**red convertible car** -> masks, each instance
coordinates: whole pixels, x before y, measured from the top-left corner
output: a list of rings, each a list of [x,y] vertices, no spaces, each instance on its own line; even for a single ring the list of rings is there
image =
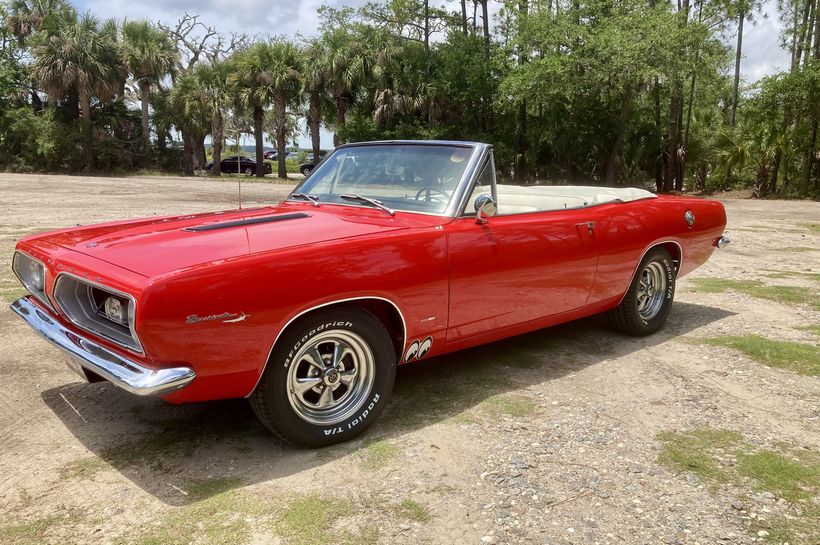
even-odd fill
[[[106,380],[136,395],[158,395],[173,403],[247,397],[264,425],[280,436],[299,445],[318,446],[349,439],[370,426],[388,402],[397,366],[598,313],[608,313],[614,326],[630,335],[649,335],[661,327],[670,313],[677,278],[703,264],[717,247],[724,246],[725,211],[718,201],[654,194],[640,189],[569,186],[517,186],[498,183],[490,144],[434,141],[395,141],[345,145],[328,155],[283,203],[270,207],[109,223],[37,234],[18,241],[12,268],[31,294],[11,304],[13,311],[68,356],[67,363],[87,381]]]

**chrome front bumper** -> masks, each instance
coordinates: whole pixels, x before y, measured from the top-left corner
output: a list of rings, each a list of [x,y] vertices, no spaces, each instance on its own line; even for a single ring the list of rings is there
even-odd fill
[[[68,357],[68,366],[81,374],[80,367],[98,375],[130,393],[142,396],[166,394],[185,387],[197,376],[192,368],[178,367],[162,369],[151,369],[121,356],[88,339],[69,330],[63,326],[47,312],[24,297],[12,303],[11,309],[43,337],[62,350]]]

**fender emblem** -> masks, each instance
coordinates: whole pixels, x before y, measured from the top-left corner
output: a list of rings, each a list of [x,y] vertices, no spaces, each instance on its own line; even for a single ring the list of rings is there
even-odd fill
[[[250,316],[242,312],[238,314],[236,313],[225,312],[220,314],[210,315],[201,317],[195,314],[187,316],[185,323],[188,324],[194,324],[202,322],[219,320],[225,323],[237,323],[243,321]]]

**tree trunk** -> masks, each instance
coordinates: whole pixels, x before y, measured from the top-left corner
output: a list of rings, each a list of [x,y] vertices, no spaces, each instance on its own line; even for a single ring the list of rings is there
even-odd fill
[[[794,72],[800,65],[801,61],[806,37],[811,35],[808,30],[809,18],[811,14],[813,3],[811,0],[806,0],[803,12],[802,22],[799,27],[795,28],[794,36],[794,48],[791,65],[791,71]]]
[[[466,0],[461,0],[461,5],[462,27],[463,33],[465,36],[468,34]]]
[[[84,133],[84,138],[87,146],[86,151],[86,162],[84,168],[85,171],[90,171],[93,167],[93,139],[94,141],[91,114],[91,98],[88,94],[82,93],[79,98],[82,120],[81,120]]]
[[[262,178],[265,174],[264,167],[264,146],[263,129],[264,111],[261,106],[254,106],[253,112],[254,128],[256,167],[256,177]]]
[[[430,28],[429,24],[430,20],[429,15],[429,0],[424,0],[424,38],[425,52],[429,53],[429,48]]]
[[[741,9],[738,16],[738,32],[736,54],[735,70],[733,90],[733,99],[732,104],[730,126],[735,128],[736,122],[736,113],[738,104],[739,86],[740,75],[741,67],[742,47],[743,29],[745,17],[745,11]]]
[[[321,110],[321,96],[319,92],[312,92],[310,96],[308,116],[308,125],[311,137],[312,151],[314,167],[320,160],[320,132]]]
[[[213,159],[212,176],[219,177],[221,174],[221,156],[224,139],[222,112],[217,107],[212,116],[212,133]]]
[[[337,118],[336,129],[334,133],[334,147],[337,147],[343,143],[340,134],[343,130],[345,125],[347,104],[346,97],[338,94],[336,100]]]
[[[810,56],[809,52],[812,46],[814,34],[814,25],[810,22],[816,18],[817,4],[816,0],[807,0],[810,5],[809,21],[806,26],[803,47],[806,53],[803,61],[804,67],[808,66]]]
[[[205,137],[206,136],[198,134],[192,137],[192,166],[194,171],[200,171],[205,170],[206,156],[204,141]]]
[[[143,164],[147,166],[149,162],[150,152],[150,138],[149,115],[149,104],[150,82],[142,80],[139,82],[139,86],[141,105],[141,119]]]
[[[489,53],[490,43],[489,21],[488,10],[488,0],[481,0],[482,9],[483,25],[483,30],[485,45],[486,52]]]
[[[525,99],[522,99],[519,105],[516,146],[516,161],[514,169],[514,178],[517,183],[523,183],[528,179],[527,150],[527,103]],[[528,0],[518,0],[519,22],[519,26],[528,15]],[[527,61],[527,53],[522,46],[518,52],[518,62],[519,66],[524,65]]]
[[[286,153],[286,142],[285,138],[286,134],[285,120],[286,114],[286,102],[284,96],[279,95],[274,99],[275,117],[275,128],[277,151],[277,156],[278,178],[287,178]]]
[[[663,191],[663,175],[664,155],[662,143],[661,107],[660,98],[660,87],[658,78],[656,75],[654,79],[653,91],[654,107],[655,127],[656,131],[655,138],[655,149],[657,155],[654,167],[654,175],[656,191],[660,192]]]
[[[631,89],[628,88],[623,91],[621,98],[619,121],[616,135],[606,164],[605,185],[610,186],[614,186],[618,185],[619,177],[619,170],[622,162],[621,157],[621,151],[628,119],[631,96]]]
[[[193,176],[194,172],[194,153],[193,140],[189,132],[182,130],[183,144],[183,159],[182,163],[183,175],[188,176]]]
[[[668,122],[667,146],[665,156],[666,162],[664,182],[664,191],[670,192],[677,186],[676,181],[679,171],[679,162],[680,128],[679,123],[682,106],[681,85],[679,81],[674,81],[671,90],[670,108]]]

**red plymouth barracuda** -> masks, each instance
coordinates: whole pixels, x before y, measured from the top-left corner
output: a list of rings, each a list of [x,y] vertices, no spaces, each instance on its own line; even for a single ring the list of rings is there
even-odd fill
[[[464,142],[398,141],[344,145],[327,156],[284,202],[270,207],[109,223],[38,234],[20,240],[13,258],[13,269],[30,294],[13,303],[12,310],[66,355],[69,366],[90,382],[106,380],[135,395],[157,395],[172,403],[247,397],[264,425],[283,438],[301,445],[320,446],[351,438],[370,426],[387,404],[398,366],[606,311],[615,327],[630,335],[648,335],[660,329],[670,312],[677,278],[697,268],[728,241],[723,235],[727,218],[719,201],[654,194],[640,189],[569,186],[516,186],[497,183],[491,145]]]

